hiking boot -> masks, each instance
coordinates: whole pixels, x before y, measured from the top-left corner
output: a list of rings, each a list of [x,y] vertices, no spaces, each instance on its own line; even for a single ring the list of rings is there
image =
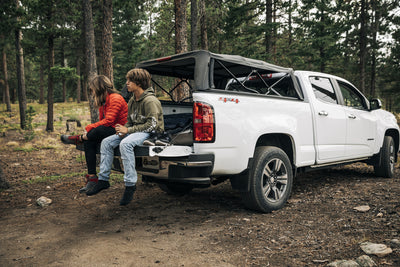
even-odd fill
[[[79,145],[77,144],[82,143],[81,135],[72,135],[74,136],[68,135],[61,135],[61,141],[65,144],[70,144]]]
[[[94,176],[89,176],[87,173],[86,178],[86,185],[80,189],[79,188],[79,193],[84,193],[90,190],[96,185],[98,181],[98,177],[96,175]]]
[[[102,180],[98,180],[98,181],[94,186],[93,188],[89,189],[86,191],[86,195],[90,196],[98,193],[104,189],[108,189],[110,186],[109,182],[107,181]]]
[[[122,199],[120,201],[120,205],[123,206],[127,205],[128,204],[132,201],[134,193],[136,189],[136,185],[134,186],[126,186],[125,189]]]

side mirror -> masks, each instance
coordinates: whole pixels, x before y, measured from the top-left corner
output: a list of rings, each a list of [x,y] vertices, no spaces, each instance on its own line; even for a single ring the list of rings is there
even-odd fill
[[[380,99],[372,99],[370,102],[370,110],[374,110],[381,109],[382,105],[382,103]]]

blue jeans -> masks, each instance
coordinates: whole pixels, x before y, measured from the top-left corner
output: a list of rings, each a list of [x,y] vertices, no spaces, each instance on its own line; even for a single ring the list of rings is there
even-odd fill
[[[150,135],[149,133],[139,132],[135,132],[137,133],[128,134],[122,138],[117,135],[112,135],[102,140],[100,149],[101,157],[100,165],[99,180],[108,181],[110,176],[113,161],[114,153],[114,149],[119,145],[121,156],[122,161],[124,166],[124,178],[125,186],[134,186],[137,181],[137,173],[135,167],[135,162],[134,147],[137,145],[141,145]]]

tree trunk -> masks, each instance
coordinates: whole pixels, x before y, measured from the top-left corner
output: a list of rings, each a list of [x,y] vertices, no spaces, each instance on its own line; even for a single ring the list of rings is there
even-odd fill
[[[61,63],[62,67],[66,67],[65,60],[64,44],[64,40],[62,38],[61,40]],[[62,77],[62,98],[64,104],[66,101],[66,78],[64,77]]]
[[[366,71],[367,49],[367,5],[366,0],[361,0],[360,24],[360,34],[359,38],[360,52],[360,64],[359,68],[360,76],[360,90],[365,93],[366,91],[365,85],[366,83]]]
[[[19,109],[20,117],[20,125],[21,129],[25,129],[26,123],[26,92],[25,83],[24,64],[23,49],[21,45],[22,39],[22,32],[19,28],[15,32],[16,59],[16,63],[18,84],[18,90],[17,88],[18,94]],[[16,8],[19,8],[19,1],[17,0],[15,1],[16,5]],[[19,18],[16,19],[19,20]]]
[[[3,58],[2,56],[3,62],[3,66],[4,84],[4,89],[5,87],[4,95],[4,99],[3,99],[6,104],[6,110],[7,112],[11,112],[11,106],[9,88],[8,78],[7,61],[7,57],[6,52],[4,47],[3,52]]]
[[[272,13],[273,19],[273,26],[272,45],[272,55],[273,55],[272,59],[275,64],[277,61],[277,47],[276,45],[278,33],[277,22],[278,18],[277,17],[277,1],[273,1]]]
[[[273,11],[272,0],[266,0],[266,25],[265,30],[266,28],[265,35],[265,42],[266,48],[265,46],[266,52],[266,58],[267,62],[270,58],[271,60],[272,50],[272,45],[273,27],[273,23],[272,25],[273,19]]]
[[[200,22],[200,27],[201,45],[201,49],[206,50],[208,50],[208,43],[207,28],[206,15],[205,0],[199,0],[199,4]]]
[[[348,73],[350,68],[350,50],[349,39],[350,41],[349,34],[349,30],[346,30],[345,32],[343,46],[344,63],[343,66],[343,73]],[[350,15],[351,14],[347,13],[345,15],[345,21],[349,21],[350,19]]]
[[[112,51],[112,43],[113,39],[112,34],[112,15],[113,11],[112,4],[112,0],[103,0],[103,18],[102,41],[102,74],[108,77],[113,83],[113,72]]]
[[[320,56],[320,72],[324,73],[326,68],[326,62],[325,58],[326,54],[325,47],[322,43],[319,48]],[[325,27],[325,14],[324,10],[321,10],[321,19],[320,19],[322,30],[321,28],[320,36],[322,36],[324,35]]]
[[[46,131],[54,131],[53,116],[54,118],[53,111],[54,99],[53,95],[54,89],[53,79],[51,73],[51,68],[54,67],[54,61],[55,63],[54,54],[54,37],[51,32],[48,38],[48,84],[47,105],[48,108],[47,113],[47,122]],[[50,13],[49,16],[53,16]]]
[[[191,51],[197,50],[198,48],[198,13],[197,0],[191,0]]]
[[[82,91],[82,101],[88,101],[89,96],[88,95],[87,88],[88,86],[87,79],[84,75],[83,77],[83,81],[82,79],[83,84]]]
[[[187,29],[186,16],[187,18],[186,10],[187,4],[186,0],[174,0],[175,8],[175,50],[176,54],[187,52],[188,47],[187,42],[187,34],[186,36]],[[180,101],[189,96],[189,87],[184,83],[183,83],[175,89],[173,93],[175,100]]]
[[[293,40],[292,39],[292,32],[293,28],[292,23],[292,0],[289,0],[288,23],[288,39],[289,39],[288,43],[289,49],[291,45]]]
[[[187,52],[187,36],[186,34],[187,30],[186,15],[187,17],[186,10],[186,4],[187,6],[186,0],[174,0],[175,4],[175,51],[177,54],[185,52]]]
[[[66,82],[65,78],[62,78],[62,95],[64,104],[66,101],[67,103],[66,94]]]
[[[80,59],[81,58],[77,57],[76,70],[78,76],[77,83],[76,91],[77,103],[80,103],[81,101],[81,76],[80,63]]]
[[[373,38],[371,48],[372,48],[371,63],[371,71],[370,90],[370,97],[373,97],[372,98],[376,96],[376,57],[378,46],[377,39],[378,29],[379,31],[380,12],[379,8],[377,5],[376,0],[372,0],[374,1],[371,1],[373,12],[375,13],[374,20],[372,23],[372,36]]]
[[[86,71],[87,75],[86,76],[88,81],[91,81],[97,74],[96,58],[95,43],[95,39],[93,22],[92,11],[90,0],[84,0],[83,2],[84,16],[85,26],[86,56]],[[91,119],[91,123],[98,121],[99,117],[98,111],[94,104],[94,100],[93,95],[89,95],[89,100]]]
[[[43,104],[45,103],[44,96],[44,68],[43,59],[41,59],[39,73],[40,77],[39,90],[39,104]]]

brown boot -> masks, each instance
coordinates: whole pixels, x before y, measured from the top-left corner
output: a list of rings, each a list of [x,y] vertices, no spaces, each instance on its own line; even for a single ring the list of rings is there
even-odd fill
[[[80,135],[72,135],[74,136],[68,135],[61,135],[61,141],[65,144],[72,144],[77,145],[81,143],[82,143],[82,136]]]

